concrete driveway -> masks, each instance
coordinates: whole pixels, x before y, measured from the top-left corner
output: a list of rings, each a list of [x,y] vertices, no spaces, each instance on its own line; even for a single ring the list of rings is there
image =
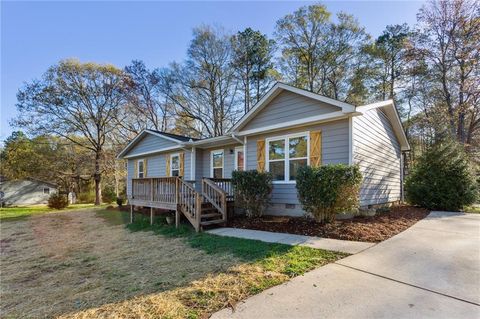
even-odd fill
[[[281,285],[267,290],[237,305],[235,310],[225,309],[213,315],[212,318],[405,318],[480,318],[480,215],[440,212],[432,212],[429,216],[402,233],[367,250],[310,272]]]

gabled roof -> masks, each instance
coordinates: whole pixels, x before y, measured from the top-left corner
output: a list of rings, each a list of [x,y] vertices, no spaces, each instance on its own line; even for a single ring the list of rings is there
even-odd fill
[[[144,130],[133,139],[117,156],[117,158],[121,158],[125,156],[143,137],[149,134],[157,136],[178,144],[180,148],[181,147],[182,147],[184,143],[195,139],[193,139],[189,137],[183,136],[152,130],[148,129]]]
[[[285,84],[286,83],[277,82],[262,98],[262,99],[255,104],[254,107],[247,112],[228,132],[235,132],[242,128],[246,124],[251,120],[266,106],[277,96],[283,91],[287,91],[295,93],[318,101],[329,104],[340,108],[342,113],[348,113],[355,112],[355,106],[347,103],[343,102],[301,89]]]
[[[150,130],[150,129],[146,131],[154,132],[161,135],[175,139],[180,141],[187,142],[191,140],[194,141],[199,139],[187,136],[180,135],[164,132],[156,130]]]
[[[374,109],[381,108],[389,119],[393,129],[396,136],[399,141],[402,151],[406,151],[410,150],[410,146],[403,127],[400,117],[396,108],[394,104],[393,100],[388,100],[361,106],[356,106],[356,111],[362,113]]]

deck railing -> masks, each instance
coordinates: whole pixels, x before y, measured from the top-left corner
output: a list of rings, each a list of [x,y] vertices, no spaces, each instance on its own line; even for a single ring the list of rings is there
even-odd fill
[[[198,232],[200,228],[202,203],[209,203],[219,211],[222,215],[222,220],[227,221],[227,202],[233,199],[233,188],[230,179],[222,179],[204,178],[200,181],[187,181],[177,177],[152,177],[150,178],[133,178],[132,182],[131,199],[136,200],[138,205],[142,205],[170,209],[179,209],[193,225]],[[196,190],[196,186],[201,189]]]
[[[131,195],[132,199],[135,199],[145,201],[158,202],[176,204],[177,185],[176,183],[177,177],[160,177],[158,178],[136,178],[132,179],[132,191]]]
[[[229,200],[233,200],[234,198],[234,190],[231,179],[223,178],[209,178],[207,179],[213,182],[225,192],[226,192],[228,201]]]

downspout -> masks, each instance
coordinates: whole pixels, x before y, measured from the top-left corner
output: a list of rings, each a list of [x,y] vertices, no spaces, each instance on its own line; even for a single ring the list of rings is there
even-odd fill
[[[404,159],[405,151],[403,152],[401,152],[400,161],[400,173],[401,191],[401,201],[403,204],[404,200]]]
[[[193,145],[191,151],[191,180],[196,181],[196,169],[196,149]]]
[[[232,132],[231,137],[241,144],[244,145],[244,141],[243,141],[237,137],[236,137],[234,133],[233,134]]]

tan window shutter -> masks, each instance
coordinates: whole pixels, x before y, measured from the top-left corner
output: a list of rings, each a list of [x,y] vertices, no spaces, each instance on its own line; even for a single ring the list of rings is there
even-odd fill
[[[170,155],[166,154],[168,155],[165,155],[166,163],[166,172],[165,176],[170,177]]]
[[[134,175],[133,173],[134,178],[138,178],[138,161],[136,160],[134,160]]]
[[[257,171],[262,172],[266,171],[265,170],[265,157],[266,159],[265,152],[265,140],[258,140],[257,143]]]
[[[147,170],[148,164],[147,166],[148,161],[145,157],[144,162],[144,177],[147,177],[148,168]]]
[[[310,132],[310,165],[313,167],[318,167],[322,165],[322,135],[321,131],[314,131]]]
[[[179,176],[184,177],[184,153],[180,153],[179,156],[179,162],[180,160],[179,167],[180,165],[179,170]]]

